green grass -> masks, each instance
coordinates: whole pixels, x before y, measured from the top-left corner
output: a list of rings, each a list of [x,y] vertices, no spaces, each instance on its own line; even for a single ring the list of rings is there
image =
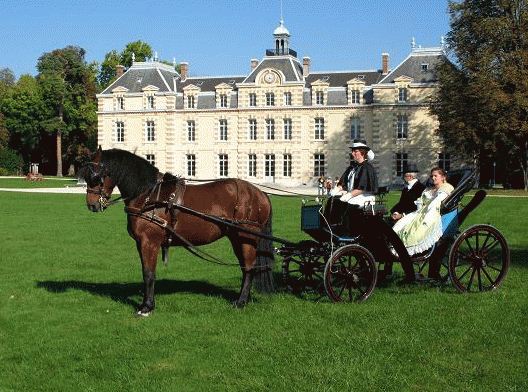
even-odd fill
[[[77,179],[67,178],[62,179],[54,178],[45,178],[41,181],[27,181],[24,177],[18,178],[4,178],[0,177],[0,188],[62,188],[66,186],[73,186],[77,183]]]
[[[0,391],[249,391],[347,391],[352,390],[421,391],[523,391],[527,389],[528,316],[527,280],[528,239],[526,225],[528,199],[488,198],[469,218],[465,226],[476,223],[491,223],[502,231],[511,246],[513,264],[503,286],[495,292],[460,296],[452,288],[390,285],[376,289],[370,299],[362,304],[332,304],[327,299],[316,303],[281,292],[274,295],[255,294],[248,307],[238,311],[229,304],[238,294],[240,275],[238,269],[208,264],[179,249],[172,249],[168,267],[158,264],[157,309],[150,318],[133,317],[134,308],[141,299],[141,267],[134,244],[126,232],[125,215],[118,205],[99,215],[87,211],[83,195],[55,195],[0,192],[0,239]],[[274,235],[292,240],[305,238],[299,228],[299,199],[274,197]],[[206,248],[223,259],[234,260],[228,242],[223,240]],[[389,206],[396,196],[390,195]]]

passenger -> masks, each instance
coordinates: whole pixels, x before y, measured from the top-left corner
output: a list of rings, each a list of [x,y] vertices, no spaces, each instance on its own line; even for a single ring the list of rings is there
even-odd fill
[[[446,172],[438,166],[431,170],[432,187],[425,190],[417,201],[418,210],[406,215],[396,222],[393,229],[400,238],[408,251],[409,255],[420,253],[429,249],[442,237],[442,228],[440,210],[441,202],[454,190],[453,186],[446,181]]]
[[[417,179],[418,171],[416,164],[408,164],[404,169],[403,178],[406,184],[402,190],[399,201],[390,211],[392,220],[397,221],[406,215],[417,210],[417,206],[415,202],[421,195],[425,188],[425,186]]]

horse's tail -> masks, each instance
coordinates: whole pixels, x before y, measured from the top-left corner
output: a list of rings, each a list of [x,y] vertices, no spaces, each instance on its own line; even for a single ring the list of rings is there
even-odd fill
[[[273,240],[266,238],[259,238],[257,246],[257,256],[254,273],[254,281],[256,289],[260,292],[267,293],[275,292],[275,288],[273,276],[274,257]],[[266,195],[270,207],[268,219],[263,229],[262,233],[271,236],[272,234],[272,206],[268,196]]]

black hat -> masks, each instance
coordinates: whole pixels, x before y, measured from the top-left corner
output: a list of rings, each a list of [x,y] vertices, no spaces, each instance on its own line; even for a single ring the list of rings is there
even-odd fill
[[[419,173],[419,171],[416,165],[417,164],[412,163],[408,163],[408,164],[404,166],[403,174],[404,173]]]
[[[363,148],[367,150],[367,151],[370,150],[370,146],[369,148],[365,140],[361,139],[354,139],[352,143],[349,146],[349,148],[353,149],[358,148]]]

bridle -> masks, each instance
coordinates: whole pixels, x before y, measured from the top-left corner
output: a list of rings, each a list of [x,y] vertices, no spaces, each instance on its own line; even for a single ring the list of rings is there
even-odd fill
[[[89,181],[87,181],[87,188],[86,190],[87,194],[94,194],[99,196],[98,202],[99,202],[101,207],[101,211],[123,199],[124,197],[120,196],[110,201],[111,195],[104,192],[104,180],[107,176],[104,171],[104,165],[101,163],[91,162],[86,165],[90,168]],[[93,186],[89,186],[88,183],[96,184]],[[97,172],[93,167],[98,167]]]

